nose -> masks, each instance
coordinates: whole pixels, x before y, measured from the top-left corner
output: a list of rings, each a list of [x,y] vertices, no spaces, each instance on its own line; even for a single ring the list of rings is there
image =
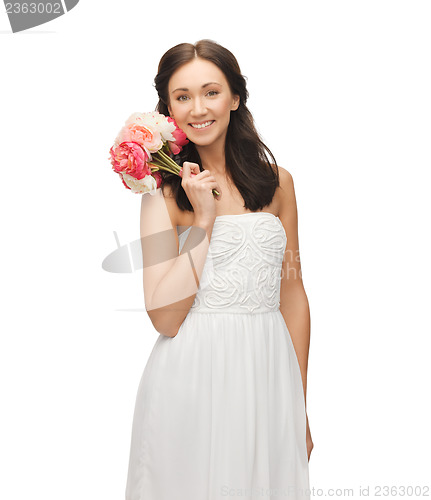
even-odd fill
[[[205,115],[207,111],[204,103],[201,99],[197,98],[198,99],[195,99],[193,104],[192,115],[197,117],[203,115]]]

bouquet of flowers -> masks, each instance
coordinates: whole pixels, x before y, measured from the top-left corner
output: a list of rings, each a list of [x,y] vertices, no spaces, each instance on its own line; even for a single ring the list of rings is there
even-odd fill
[[[114,144],[110,149],[110,159],[113,170],[118,173],[125,187],[134,193],[141,194],[148,193],[153,194],[162,185],[162,177],[158,170],[162,170],[182,176],[182,169],[171,156],[177,155],[188,142],[186,135],[177,125],[175,120],[160,113],[154,111],[145,113],[135,112],[128,118],[116,138]],[[212,190],[215,194],[219,194],[216,190]]]

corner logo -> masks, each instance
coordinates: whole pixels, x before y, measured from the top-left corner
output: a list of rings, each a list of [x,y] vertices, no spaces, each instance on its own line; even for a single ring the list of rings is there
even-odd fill
[[[79,0],[37,0],[33,2],[25,0],[15,1],[11,2],[4,0],[6,10],[13,33],[19,32],[48,22],[68,12],[78,4]]]

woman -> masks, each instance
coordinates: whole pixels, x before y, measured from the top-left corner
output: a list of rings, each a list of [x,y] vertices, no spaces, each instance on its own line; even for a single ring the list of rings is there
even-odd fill
[[[173,118],[190,140],[177,158],[183,168],[181,177],[162,172],[164,183],[153,196],[142,195],[141,226],[146,311],[159,335],[148,360],[138,390],[134,415],[126,493],[126,500],[212,500],[234,496],[250,499],[255,497],[300,499],[309,498],[308,460],[313,446],[306,413],[306,384],[310,331],[309,306],[302,282],[299,257],[296,204],[292,177],[285,169],[279,168],[272,154],[259,138],[246,105],[248,91],[236,59],[227,49],[210,40],[202,40],[195,44],[182,43],[172,48],[162,56],[155,81],[159,102],[156,110]],[[269,163],[264,150],[269,153],[274,163]]]

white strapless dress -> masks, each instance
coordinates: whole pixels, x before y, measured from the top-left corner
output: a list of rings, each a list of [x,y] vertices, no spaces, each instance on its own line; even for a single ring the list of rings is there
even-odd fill
[[[306,445],[306,412],[300,368],[289,332],[279,308],[281,269],[287,239],[281,220],[269,212],[254,212],[238,215],[223,215],[216,218],[199,289],[192,306],[175,337],[158,336],[138,386],[133,422],[125,500],[210,500],[229,499],[254,500],[258,498],[271,499],[306,500],[310,498],[308,461]],[[179,236],[180,251],[189,232],[189,228]]]

